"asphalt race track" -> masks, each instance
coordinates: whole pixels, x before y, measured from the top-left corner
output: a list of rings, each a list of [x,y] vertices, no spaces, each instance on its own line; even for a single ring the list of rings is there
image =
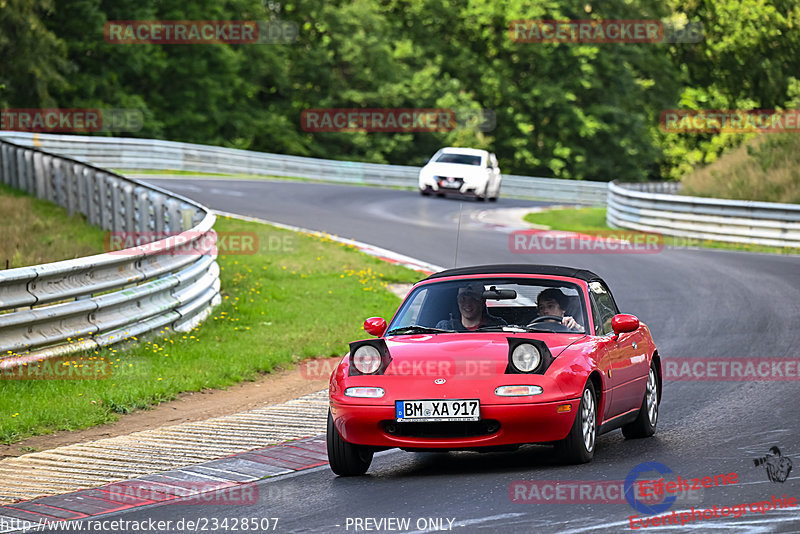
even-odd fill
[[[656,437],[626,441],[618,430],[599,438],[593,463],[570,467],[555,463],[549,447],[532,445],[511,453],[472,453],[414,454],[394,450],[377,455],[366,477],[338,479],[326,466],[261,482],[259,504],[247,506],[197,506],[163,505],[117,513],[110,518],[130,520],[228,519],[278,517],[276,532],[339,532],[398,531],[396,523],[356,522],[365,519],[409,518],[407,531],[506,532],[555,532],[630,531],[629,516],[649,517],[626,503],[529,503],[514,481],[574,481],[622,483],[634,467],[645,462],[659,462],[684,479],[736,473],[739,483],[682,494],[667,512],[749,504],[743,516],[697,521],[670,529],[679,531],[800,532],[800,508],[761,513],[748,507],[755,501],[772,501],[772,496],[800,497],[800,433],[797,409],[800,392],[797,381],[665,381]],[[298,182],[152,179],[148,181],[199,201],[213,208],[328,232],[379,246],[446,267],[454,266],[458,217],[462,212],[457,265],[516,262],[560,264],[591,269],[606,279],[622,311],[636,315],[649,326],[665,364],[672,358],[797,358],[800,345],[800,257],[689,249],[668,249],[652,254],[514,254],[509,247],[509,229],[476,220],[479,211],[539,205],[531,202],[501,198],[497,204],[428,197],[409,191]],[[786,482],[771,482],[764,467],[756,467],[753,460],[764,455],[775,445],[795,464]]]

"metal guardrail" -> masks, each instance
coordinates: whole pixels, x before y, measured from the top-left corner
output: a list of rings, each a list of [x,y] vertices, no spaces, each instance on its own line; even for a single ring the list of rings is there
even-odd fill
[[[105,168],[161,170],[180,170],[193,172],[226,173],[294,177],[331,182],[410,187],[417,188],[420,167],[340,161],[266,153],[161,140],[25,133],[21,132],[1,132],[0,137],[21,145],[38,147],[53,153],[60,154]],[[532,198],[550,201],[602,205],[606,203],[607,183],[508,175],[503,174],[502,196]]]
[[[677,186],[670,184],[624,184],[613,182],[608,184],[607,219],[608,226],[658,233],[671,236],[736,243],[743,243],[782,247],[800,247],[800,205],[707,198],[668,194],[677,192]]]
[[[205,318],[211,307],[219,302],[219,268],[216,262],[214,215],[202,205],[180,196],[78,161],[0,140],[0,182],[66,207],[69,213],[83,212],[90,223],[112,232],[136,232],[138,236],[171,236],[135,247],[77,259],[0,271],[0,369],[11,368],[32,361],[113,344],[166,326],[179,331],[188,330]]]

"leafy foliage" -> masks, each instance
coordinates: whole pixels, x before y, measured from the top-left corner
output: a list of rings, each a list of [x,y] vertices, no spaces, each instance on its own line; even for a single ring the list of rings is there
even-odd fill
[[[471,0],[291,0],[280,3],[263,0],[73,0],[69,2],[0,0],[0,107],[83,107],[136,108],[145,114],[143,129],[124,134],[319,157],[400,164],[421,164],[441,145],[479,146],[496,152],[505,173],[593,180],[677,178],[747,139],[737,134],[668,134],[659,129],[659,114],[666,109],[751,109],[784,107],[798,91],[798,81],[788,74],[800,72],[800,6],[792,0],[606,0],[592,4],[589,0]],[[116,20],[274,20],[296,22],[300,34],[293,44],[226,44],[111,44],[103,38],[104,23]],[[659,19],[677,24],[702,23],[703,39],[696,43],[625,44],[619,43],[520,43],[509,38],[509,22],[522,19]],[[461,123],[451,132],[429,133],[305,132],[299,123],[302,111],[309,108],[439,108],[467,111],[493,110],[497,126],[483,132],[473,123]]]

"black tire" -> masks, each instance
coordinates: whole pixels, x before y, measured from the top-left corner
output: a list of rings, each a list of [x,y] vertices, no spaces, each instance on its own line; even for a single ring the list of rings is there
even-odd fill
[[[498,200],[500,191],[500,186],[498,185],[496,192],[495,190],[495,195],[489,198],[488,200],[492,202],[496,202]]]
[[[568,436],[558,444],[562,458],[566,463],[573,464],[587,463],[592,460],[596,444],[597,430],[597,408],[596,395],[591,380],[587,380],[582,393],[581,400],[573,425]]]
[[[652,362],[651,364],[643,400],[639,412],[635,421],[622,427],[622,432],[625,438],[630,439],[649,437],[655,435],[658,417],[658,407],[660,399],[658,397],[658,375]]]
[[[420,194],[423,196],[430,196],[431,194],[430,189],[429,191],[426,187],[425,189],[420,189]]]
[[[370,448],[349,443],[342,439],[338,431],[335,427],[331,413],[329,411],[327,423],[327,452],[330,466],[333,472],[340,476],[355,476],[365,474],[369,467],[373,458],[374,451]]]

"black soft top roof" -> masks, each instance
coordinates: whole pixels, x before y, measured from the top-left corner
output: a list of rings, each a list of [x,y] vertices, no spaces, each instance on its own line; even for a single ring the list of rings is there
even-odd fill
[[[603,280],[596,274],[587,270],[561,266],[547,265],[517,264],[494,264],[492,265],[483,265],[449,269],[432,274],[424,280],[428,280],[452,276],[505,273],[539,275],[550,275],[577,278],[585,281],[598,280]]]

